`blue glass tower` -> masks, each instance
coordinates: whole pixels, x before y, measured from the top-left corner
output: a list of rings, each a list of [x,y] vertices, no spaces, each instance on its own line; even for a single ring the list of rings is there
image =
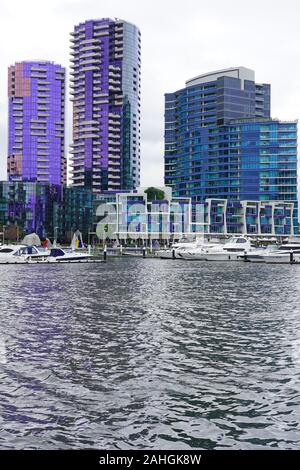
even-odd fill
[[[191,197],[193,201],[204,201],[208,198],[223,198],[231,200],[289,201],[295,204],[294,222],[297,222],[297,123],[274,120],[270,118],[270,85],[255,83],[254,72],[243,67],[237,67],[199,76],[186,82],[186,87],[174,93],[165,95],[165,184],[172,187],[175,196]]]

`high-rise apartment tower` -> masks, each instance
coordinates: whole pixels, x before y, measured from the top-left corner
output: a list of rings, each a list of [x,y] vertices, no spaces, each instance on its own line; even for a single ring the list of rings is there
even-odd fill
[[[74,186],[84,187],[97,192],[108,190],[132,189],[139,185],[140,168],[140,32],[136,26],[123,20],[106,18],[97,20],[90,20],[76,26],[71,34],[71,57],[71,84],[73,107],[72,179]]]
[[[297,226],[297,122],[293,121],[285,122],[270,118],[270,84],[256,84],[253,70],[237,67],[201,75],[186,82],[186,87],[173,93],[165,94],[165,183],[173,189],[175,196],[191,197],[193,201],[202,201],[213,198],[237,201],[246,200],[269,201],[285,201],[294,203],[294,222]]]
[[[27,181],[60,185],[66,183],[65,134],[65,69],[61,66],[52,62],[40,61],[25,61],[16,63],[9,67],[8,74],[9,118],[8,159],[8,176],[10,181]]]

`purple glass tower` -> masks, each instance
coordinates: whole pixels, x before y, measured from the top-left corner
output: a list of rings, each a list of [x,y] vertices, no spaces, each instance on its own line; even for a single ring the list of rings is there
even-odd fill
[[[72,38],[71,83],[73,107],[73,128],[72,163],[73,185],[88,188],[95,192],[107,190],[133,189],[139,185],[140,173],[140,32],[136,26],[121,20],[106,19],[90,20],[76,26],[71,34]]]
[[[49,62],[40,61],[36,62],[24,61],[9,67],[8,74],[9,120],[8,159],[8,175],[10,181],[28,181],[60,185],[66,183],[66,173],[65,142],[65,70],[62,66]]]

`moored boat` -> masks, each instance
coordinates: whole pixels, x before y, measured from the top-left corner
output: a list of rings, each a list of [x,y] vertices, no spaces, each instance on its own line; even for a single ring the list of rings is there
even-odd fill
[[[47,261],[50,262],[76,262],[81,261],[93,259],[91,258],[94,256],[87,252],[79,252],[75,251],[70,248],[62,248],[58,247],[56,248],[52,248],[50,251],[50,255]]]
[[[208,242],[204,243],[202,242],[197,246],[193,248],[188,248],[182,249],[177,251],[178,257],[179,257],[185,260],[196,261],[200,261],[200,260],[204,261],[206,259],[206,255],[209,250],[214,247],[220,247],[220,243],[212,243]]]
[[[279,247],[275,245],[271,245],[266,247],[261,247],[250,249],[250,251],[245,251],[244,255],[240,258],[247,262],[258,263],[264,263],[264,256],[268,254],[269,253],[274,253],[278,248]]]
[[[198,246],[199,240],[199,239],[190,240],[189,238],[182,238],[177,242],[173,244],[170,248],[163,249],[156,251],[156,252],[155,256],[160,258],[163,259],[167,259],[180,258],[179,253],[187,249],[192,248]]]
[[[286,242],[282,244],[275,250],[271,250],[267,251],[263,257],[263,261],[266,263],[276,264],[280,264],[299,263],[300,261],[300,239],[295,238],[291,238]]]
[[[290,264],[299,263],[300,261],[300,256],[299,254],[287,253],[283,253],[277,252],[275,253],[270,253],[265,255],[264,258],[264,262],[270,264]]]
[[[208,249],[205,255],[205,259],[208,261],[242,261],[246,251],[248,253],[251,249],[251,245],[250,240],[243,236],[234,236],[229,239],[226,243],[220,246],[215,246]]]
[[[13,245],[2,245],[0,248],[0,264],[19,263],[26,262],[29,260],[46,260],[50,255],[50,250],[40,246]]]
[[[87,252],[78,252],[68,248],[53,248],[49,250],[42,247],[18,245],[7,245],[0,247],[0,264],[39,264],[44,263],[75,262],[83,262],[90,261],[94,257]]]

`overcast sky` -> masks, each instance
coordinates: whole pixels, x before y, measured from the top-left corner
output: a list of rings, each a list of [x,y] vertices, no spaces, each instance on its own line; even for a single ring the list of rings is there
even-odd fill
[[[142,185],[161,185],[163,181],[163,113],[164,93],[174,91],[183,87],[187,79],[206,72],[222,68],[242,65],[256,70],[256,82],[272,83],[272,116],[284,119],[298,119],[300,112],[300,32],[299,25],[300,3],[295,0],[254,0],[247,2],[239,0],[150,0],[0,0],[0,179],[6,179],[7,133],[7,67],[16,61],[29,60],[52,60],[69,68],[69,34],[75,24],[90,19],[106,17],[117,17],[134,23],[141,29],[142,38]],[[68,150],[72,109],[68,107],[67,120]]]

